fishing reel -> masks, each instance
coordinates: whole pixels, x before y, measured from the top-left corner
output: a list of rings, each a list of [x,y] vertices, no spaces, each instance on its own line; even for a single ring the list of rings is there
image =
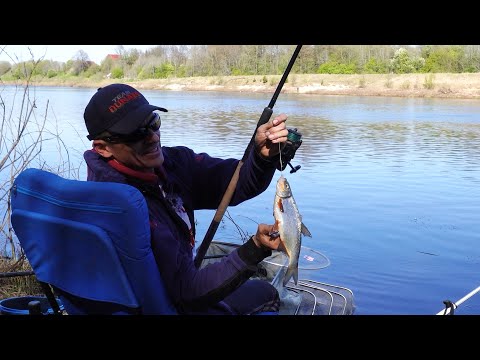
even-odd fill
[[[291,167],[290,173],[294,173],[302,167],[299,165],[293,167],[290,162],[293,159],[297,149],[299,148],[302,143],[301,139],[302,135],[297,131],[297,127],[293,129],[288,129],[287,141],[285,143],[280,155],[280,159],[277,165],[277,170],[283,171],[287,166],[287,165]]]

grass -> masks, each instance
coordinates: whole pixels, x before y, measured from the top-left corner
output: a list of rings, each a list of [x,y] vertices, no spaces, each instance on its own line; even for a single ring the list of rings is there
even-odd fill
[[[34,276],[16,276],[14,277],[0,278],[0,299],[23,296],[34,295],[43,295],[43,292],[39,284]],[[25,272],[32,270],[30,265],[24,256],[20,256],[19,260],[15,260],[4,258],[0,258],[0,273]]]

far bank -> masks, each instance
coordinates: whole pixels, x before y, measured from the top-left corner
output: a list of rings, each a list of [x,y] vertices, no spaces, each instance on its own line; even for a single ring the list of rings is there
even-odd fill
[[[480,73],[464,73],[460,74],[448,73],[441,73],[433,74],[362,74],[347,75],[325,74],[290,74],[282,89],[283,93],[291,93],[321,95],[381,96],[394,97],[452,98],[480,99]],[[249,76],[217,76],[137,80],[131,79],[103,79],[99,81],[79,78],[61,79],[48,79],[36,80],[30,83],[36,86],[100,87],[115,82],[127,83],[139,89],[181,91],[219,91],[258,92],[273,93],[281,79],[280,75],[253,75]],[[12,84],[5,81],[4,84]]]

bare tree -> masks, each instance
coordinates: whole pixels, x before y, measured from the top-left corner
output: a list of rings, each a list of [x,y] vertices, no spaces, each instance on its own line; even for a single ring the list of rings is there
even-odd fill
[[[87,70],[91,63],[88,54],[83,50],[79,50],[75,55],[73,59],[74,64],[73,65],[73,70],[75,75],[77,75],[86,70]]]
[[[0,91],[0,244],[4,246],[0,250],[0,255],[6,255],[14,259],[23,254],[15,238],[10,221],[10,191],[16,176],[35,161],[37,161],[37,167],[46,169],[52,172],[66,174],[70,177],[74,173],[78,178],[78,168],[73,168],[70,164],[70,158],[68,150],[58,134],[58,126],[56,132],[47,129],[46,125],[49,114],[49,104],[48,100],[44,109],[37,109],[37,102],[31,91],[32,75],[35,71],[36,66],[42,61],[32,60],[34,70],[30,71],[26,81],[22,80],[21,85],[11,86]],[[41,153],[45,141],[56,140],[60,159],[59,165],[48,164],[42,158]]]
[[[116,54],[120,55],[122,57],[125,55],[126,51],[123,45],[118,45],[115,50]]]

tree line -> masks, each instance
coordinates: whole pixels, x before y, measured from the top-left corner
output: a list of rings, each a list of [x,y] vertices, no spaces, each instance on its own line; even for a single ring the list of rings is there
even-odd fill
[[[37,59],[12,64],[6,61],[0,61],[0,79],[5,81],[25,79],[31,77],[66,79],[76,77],[99,80],[103,78],[124,79],[157,79],[173,77],[190,77],[252,75],[281,75],[285,69],[296,45],[159,45],[146,50],[126,49],[121,45],[116,48],[114,56],[107,54],[100,64],[93,63],[85,51],[79,50],[72,59],[65,63],[51,60]],[[354,74],[449,73],[469,73],[480,72],[480,45],[423,45],[419,46],[399,45],[304,45],[291,72],[302,74]]]

